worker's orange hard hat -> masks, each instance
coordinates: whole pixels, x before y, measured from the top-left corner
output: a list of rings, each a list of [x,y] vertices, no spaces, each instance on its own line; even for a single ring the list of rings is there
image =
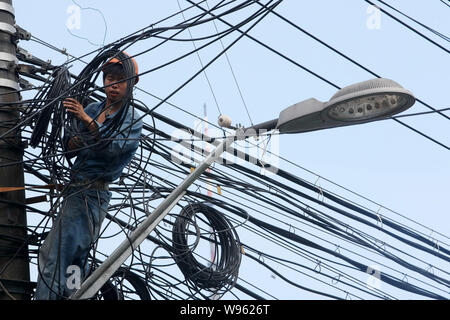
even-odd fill
[[[107,65],[117,63],[122,64],[122,61],[116,57],[113,57],[105,63],[102,67],[102,71],[104,71],[104,70]],[[139,72],[137,63],[135,59],[131,57],[132,58],[130,58],[134,65],[136,77],[135,80],[135,84],[137,84],[139,80]],[[129,57],[130,57],[130,55],[124,51],[121,52],[123,53]]]

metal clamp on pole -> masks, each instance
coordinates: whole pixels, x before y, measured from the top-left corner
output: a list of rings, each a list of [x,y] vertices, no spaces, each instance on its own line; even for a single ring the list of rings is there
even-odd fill
[[[31,39],[31,33],[24,29],[18,25],[17,24],[15,25],[16,31],[16,35],[15,35],[18,40],[23,40],[27,41]]]
[[[0,31],[2,31],[11,35],[15,35],[16,34],[16,30],[15,26],[10,23],[2,21],[0,23]],[[5,2],[0,2],[0,11],[2,11],[10,13],[13,17],[15,16],[15,12],[13,7],[12,5]]]
[[[15,35],[16,33],[16,29],[13,25],[6,23],[0,22],[0,31],[6,32],[7,33],[11,35]]]
[[[55,69],[56,67],[51,64],[51,60],[45,61],[38,58],[34,56],[26,50],[18,46],[17,49],[17,56],[19,59],[21,61],[29,63],[40,66],[41,67],[48,70]]]
[[[19,84],[15,81],[7,79],[0,79],[0,87],[5,87],[10,88],[16,90],[20,90],[20,88]]]
[[[15,11],[12,5],[5,2],[0,2],[0,11],[4,11],[8,12],[13,16],[15,16]]]

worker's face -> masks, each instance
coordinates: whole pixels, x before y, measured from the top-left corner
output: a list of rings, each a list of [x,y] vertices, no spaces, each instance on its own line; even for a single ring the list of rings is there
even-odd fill
[[[107,98],[112,102],[115,102],[120,100],[124,98],[126,94],[127,90],[127,81],[126,81],[124,76],[119,76],[111,74],[109,74],[105,77],[104,82],[105,90]]]

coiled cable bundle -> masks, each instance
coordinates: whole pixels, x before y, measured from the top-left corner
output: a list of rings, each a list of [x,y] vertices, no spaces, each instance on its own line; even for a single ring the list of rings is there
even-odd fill
[[[225,218],[223,214],[212,207],[204,203],[194,203],[184,207],[175,221],[172,234],[174,259],[185,277],[187,282],[199,289],[205,289],[216,293],[225,289],[228,290],[232,288],[237,280],[241,259],[240,242],[236,231],[229,221]],[[214,243],[216,251],[213,261],[207,266],[197,260],[194,251],[199,244],[200,238]],[[195,220],[201,219],[199,214],[202,214],[207,219],[202,221],[209,225],[212,230],[201,234],[201,229]],[[195,229],[196,242],[192,245],[188,245],[188,236],[194,233],[188,229],[193,225]],[[205,235],[209,233],[212,235],[213,239]]]
[[[33,113],[37,119],[30,141],[31,147],[36,147],[42,139],[47,130],[50,120],[52,124],[52,130],[49,136],[49,140],[44,145],[48,148],[55,147],[55,137],[58,137],[61,130],[61,126],[64,121],[65,113],[62,106],[63,97],[61,95],[69,89],[70,85],[70,75],[67,66],[63,66],[56,69],[53,74],[51,79],[49,79],[48,84],[44,89],[39,92],[38,96],[34,99],[34,103],[30,104],[28,113]]]

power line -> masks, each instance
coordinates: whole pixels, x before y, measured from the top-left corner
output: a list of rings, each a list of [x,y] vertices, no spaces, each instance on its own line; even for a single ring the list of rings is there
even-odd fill
[[[125,235],[127,229],[124,225],[137,225],[139,220],[153,207],[148,202],[144,196],[138,194],[147,190],[151,190],[162,194],[167,193],[176,186],[176,179],[182,179],[185,174],[189,171],[189,166],[185,165],[181,166],[174,163],[170,156],[170,145],[157,142],[156,140],[152,146],[149,134],[141,140],[141,154],[137,156],[134,162],[135,168],[129,167],[131,172],[125,175],[124,179],[117,187],[122,189],[117,189],[117,201],[120,201],[114,207],[117,211],[112,219],[117,224],[121,214],[129,220],[124,224],[120,224],[122,227],[115,236]],[[245,206],[245,197],[250,197],[248,201],[254,203],[252,211],[261,213],[268,208],[273,207],[278,209],[272,213],[283,214],[284,211],[289,214],[293,213],[292,209],[273,200],[276,199],[276,194],[268,192],[268,196],[263,196],[257,193],[251,198],[250,191],[258,190],[256,184],[265,181],[266,185],[272,188],[286,188],[291,191],[284,182],[273,180],[269,180],[262,178],[255,172],[247,171],[248,177],[253,177],[246,184],[238,184],[239,179],[243,183],[243,180],[224,172],[220,177],[214,176],[216,182],[236,190],[232,198],[226,198],[229,203],[222,200],[214,203],[221,205],[227,213],[223,216],[231,217],[232,215],[227,208],[235,210],[229,205],[234,203],[242,208]],[[133,256],[133,260],[127,268],[131,272],[137,272],[150,282],[153,290],[153,295],[157,294],[162,297],[169,297],[169,292],[164,292],[167,288],[174,297],[180,299],[184,297],[194,298],[197,296],[204,297],[209,294],[206,292],[201,292],[185,283],[182,278],[173,277],[161,267],[157,267],[150,263],[144,262],[144,259],[156,259],[163,260],[163,256],[155,257],[153,254],[149,255],[142,250],[137,250]],[[434,297],[438,297],[426,290],[418,289],[411,285],[404,284],[401,279],[395,278],[389,275],[388,282],[404,290],[418,293],[422,295]],[[162,226],[158,231],[158,239],[150,239],[154,244],[165,248],[173,258],[167,233],[170,228]],[[268,229],[272,235],[281,234],[287,238],[282,241],[291,244],[287,239],[293,237],[291,230],[277,227],[273,224],[260,220],[263,224],[262,226]],[[343,255],[338,255],[337,252],[333,253],[324,247],[324,252],[332,257],[338,256],[357,265],[365,273],[362,261],[351,260]],[[192,201],[203,201],[205,196],[191,191],[184,201],[188,204]],[[303,182],[295,179],[292,181],[298,190],[305,188],[314,192],[318,192],[318,188],[311,185],[309,187]],[[323,232],[332,227],[332,223],[337,221],[330,220],[326,224],[324,220],[317,220],[317,226],[323,228]],[[155,125],[146,127],[149,131],[159,135],[167,140],[167,134],[156,129]],[[151,184],[147,179],[143,177],[146,165],[152,165]],[[252,222],[261,223],[253,218],[252,221],[243,223],[242,226],[250,228],[247,230],[256,230],[251,225]],[[399,228],[396,232],[400,235],[414,235],[403,228]],[[323,255],[321,256],[316,253],[311,252],[310,260],[314,261],[314,256],[318,259],[326,259]],[[150,115],[164,119],[153,113],[149,113],[150,108],[145,107],[145,116]],[[331,210],[335,210],[332,207],[323,205],[323,203],[315,201],[316,205]],[[347,239],[348,235],[342,238],[350,242],[355,240],[355,245],[359,244],[356,240],[356,236]],[[44,157],[38,157],[29,160],[39,166],[37,162],[41,161]],[[159,170],[168,173],[167,177],[160,176],[154,171]],[[412,252],[411,257],[418,251],[413,245],[408,247]],[[320,189],[324,196],[328,198],[333,195]],[[153,159],[150,163],[150,155],[146,152],[151,150],[154,153]],[[165,222],[169,225],[172,225],[174,220],[170,218]],[[180,127],[181,125],[172,121],[166,123]],[[237,197],[241,197],[242,193],[242,202],[233,202]],[[153,276],[149,277],[148,274],[148,270],[154,270]],[[391,257],[395,263],[402,262],[395,257]],[[306,242],[316,248],[318,245],[313,242]],[[294,281],[290,280],[294,287],[299,284]],[[255,200],[261,201],[262,205],[256,205]],[[334,236],[339,237],[343,234],[337,232]],[[231,170],[238,172],[237,168],[231,167]],[[356,210],[356,206],[348,209],[352,211]],[[387,224],[389,219],[382,218]],[[54,159],[58,158],[58,154],[54,154]],[[175,262],[173,260],[170,265],[175,266]],[[281,274],[282,277],[289,279],[286,275]],[[185,110],[180,109],[180,111],[190,114]],[[303,194],[295,200],[302,199]],[[256,177],[263,180],[257,182]],[[243,211],[235,211],[245,215]],[[414,266],[410,266],[411,270],[415,270]],[[322,292],[320,294],[329,294],[329,292]],[[167,98],[163,103],[169,103]],[[105,235],[105,240],[111,236]],[[144,170],[140,170],[142,163]],[[173,218],[177,217],[174,211]],[[186,280],[192,279],[189,275]],[[156,160],[156,156],[162,159]],[[221,171],[217,170],[213,171],[217,173]],[[366,239],[368,245],[370,239]],[[162,280],[165,278],[164,282],[157,282]],[[96,87],[93,91],[99,90]],[[202,187],[199,183],[197,187]],[[139,212],[143,216],[138,216]],[[281,273],[277,269],[276,273]],[[311,196],[307,199],[312,200]],[[285,201],[290,199],[286,197]],[[361,236],[364,234],[361,230]],[[436,287],[432,290],[438,290]],[[293,197],[290,201],[294,201]],[[238,222],[242,222],[241,218]],[[355,232],[359,230],[355,228]],[[441,253],[445,252],[443,249]]]
[[[384,1],[380,0],[377,1],[379,2],[405,17],[409,19],[418,24],[429,31],[433,33],[439,37],[449,42],[450,42],[450,37],[447,36],[433,29],[411,17],[405,14],[391,5],[390,5]]]
[[[389,16],[389,17],[393,19],[407,28],[426,40],[441,49],[446,53],[450,53],[450,50],[437,43],[437,42],[426,36],[414,28],[402,21],[398,18],[378,6],[377,6],[372,2],[369,0],[363,0],[366,2],[377,8],[382,12]]]
[[[252,126],[254,125],[251,117],[246,103],[241,89],[236,77],[234,70],[232,66],[227,52],[225,52],[225,56],[232,75],[236,86],[240,97],[242,102],[245,109],[251,125]],[[214,27],[217,33],[219,33],[216,22],[213,20]],[[220,40],[221,45],[224,50],[226,48],[225,47],[222,40]],[[206,3],[208,10],[210,10],[209,5],[207,0]]]
[[[276,54],[289,62],[300,68],[319,79],[337,89],[341,89],[341,87],[327,79],[321,76],[315,72],[297,62],[273,48],[264,43],[250,35],[245,35],[250,39],[254,41],[265,48]],[[439,145],[444,147],[444,148],[448,149],[449,147],[442,143],[432,138],[425,134],[421,133],[422,136]],[[409,129],[412,128],[404,123],[404,122],[397,120],[397,123],[399,123]],[[230,26],[232,25],[219,17],[218,20]],[[450,119],[449,117],[441,112],[437,112],[448,119]],[[428,105],[424,103],[423,104],[435,111],[437,110]],[[201,10],[206,11],[205,9],[200,6],[198,6]],[[260,4],[259,1],[256,2],[265,8],[265,5]],[[190,0],[186,0],[193,4],[195,3]],[[419,130],[413,130],[414,132],[419,133]],[[238,28],[237,31],[242,32]],[[273,10],[270,12],[274,12]]]
[[[206,71],[205,69],[203,73],[205,77],[205,80],[206,78],[210,90],[215,102],[219,114],[222,114],[217,99],[208,76],[207,75]],[[202,60],[198,51],[196,51],[196,54],[200,64],[203,69],[204,67]],[[197,50],[195,42],[191,39],[193,39],[193,37],[191,32],[189,28],[188,31],[193,45],[195,50]],[[177,0],[178,8],[179,6],[180,12],[182,9],[179,0]],[[183,20],[186,20],[184,16],[184,13],[182,13]]]

